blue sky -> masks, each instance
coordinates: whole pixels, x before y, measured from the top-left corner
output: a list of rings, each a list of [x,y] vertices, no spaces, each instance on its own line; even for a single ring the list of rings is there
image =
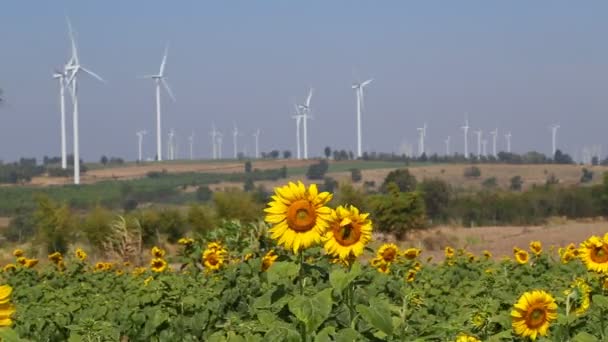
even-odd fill
[[[309,148],[312,155],[320,155],[325,146],[355,150],[355,95],[350,86],[354,80],[373,76],[375,80],[366,93],[366,109],[363,116],[364,150],[397,151],[403,142],[416,143],[416,127],[429,123],[427,146],[430,151],[443,152],[443,139],[452,135],[452,150],[462,151],[462,120],[468,111],[472,129],[512,131],[514,151],[550,151],[550,123],[560,122],[559,147],[574,155],[582,146],[604,144],[608,122],[608,43],[608,2],[600,1],[441,1],[302,1],[106,1],[14,1],[4,4],[0,16],[3,47],[0,56],[0,84],[7,102],[0,110],[0,159],[12,160],[20,156],[60,155],[58,86],[51,76],[54,68],[63,66],[69,56],[65,14],[69,15],[77,32],[81,63],[103,76],[109,83],[105,85],[82,76],[80,84],[81,155],[88,161],[98,160],[101,154],[136,158],[136,129],[155,131],[154,90],[152,82],[137,77],[157,71],[166,41],[170,42],[167,76],[178,101],[173,103],[163,96],[163,129],[176,129],[182,155],[186,155],[187,137],[194,130],[196,157],[210,157],[211,151],[209,133],[212,122],[225,134],[224,156],[232,155],[230,132],[234,120],[242,133],[239,150],[253,151],[253,131],[261,128],[261,149],[295,150],[295,122],[291,118],[294,100],[303,101],[309,86],[316,88],[312,102],[314,119],[309,126]],[[143,143],[146,157],[154,156],[154,135],[148,135]],[[469,145],[474,149],[475,143],[471,133]],[[71,117],[68,141],[71,149]]]

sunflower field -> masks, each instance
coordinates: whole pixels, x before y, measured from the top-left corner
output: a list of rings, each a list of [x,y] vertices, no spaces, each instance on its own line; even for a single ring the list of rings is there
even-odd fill
[[[327,207],[331,194],[317,191],[316,186],[291,183],[277,189],[266,209],[266,222],[241,227],[237,232],[218,234],[211,240],[185,237],[179,240],[180,252],[169,255],[162,247],[151,248],[146,265],[133,265],[125,261],[89,261],[86,251],[78,248],[68,254],[52,253],[44,263],[15,249],[15,262],[4,266],[0,291],[0,336],[5,341],[390,341],[608,341],[608,236],[591,236],[585,241],[560,247],[548,247],[535,240],[527,246],[514,246],[513,256],[497,260],[487,250],[481,256],[445,245],[445,260],[431,260],[417,247],[401,248],[393,244],[384,244],[374,250],[369,247],[374,226],[368,215],[351,206]]]

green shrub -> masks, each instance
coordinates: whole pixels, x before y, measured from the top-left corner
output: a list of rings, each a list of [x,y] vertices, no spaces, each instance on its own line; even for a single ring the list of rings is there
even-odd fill
[[[381,186],[380,191],[383,193],[388,193],[388,184],[393,183],[398,187],[399,191],[404,192],[410,192],[415,190],[417,182],[415,177],[410,173],[408,169],[397,169],[389,173]]]
[[[242,191],[234,189],[225,190],[227,191],[215,193],[213,197],[213,201],[216,211],[218,219],[226,219],[224,220],[236,219],[242,222],[251,222],[256,220],[262,216],[262,206],[254,201],[251,193],[246,193]]]

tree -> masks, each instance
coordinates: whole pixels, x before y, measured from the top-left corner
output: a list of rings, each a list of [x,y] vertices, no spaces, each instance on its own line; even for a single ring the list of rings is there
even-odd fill
[[[582,170],[582,174],[580,180],[581,183],[587,183],[593,180],[593,171],[588,170],[587,168],[583,168]]]
[[[213,196],[213,192],[209,187],[205,185],[200,185],[202,186],[199,186],[196,192],[196,197],[198,201],[205,202],[211,200],[212,196]]]
[[[522,189],[523,184],[523,180],[521,176],[517,175],[510,179],[510,187],[509,185],[510,190],[515,191],[521,191]]]
[[[350,170],[351,172],[351,179],[353,183],[354,183],[358,182],[362,180],[362,175],[361,170],[357,168],[354,168]]]
[[[327,160],[328,159],[331,157],[332,151],[330,147],[328,146],[326,146],[324,150],[324,154]]]
[[[89,212],[84,219],[81,228],[84,232],[86,238],[92,245],[98,248],[102,248],[103,244],[111,230],[111,223],[113,219],[112,213],[106,209],[98,205],[94,209]]]
[[[338,186],[338,182],[334,179],[330,177],[325,177],[324,179],[323,190],[328,192],[333,193]]]
[[[448,183],[440,179],[436,178],[437,179],[426,179],[421,182],[419,186],[419,189],[423,196],[426,209],[427,216],[432,219],[445,219],[447,215],[447,208],[448,208],[451,195],[451,190]]]
[[[190,206],[187,215],[187,221],[190,227],[193,232],[201,234],[213,229],[215,226],[215,224],[212,212],[209,208],[200,205],[194,204]]]
[[[246,161],[244,165],[244,169],[245,173],[251,173],[252,171],[252,165],[251,161]]]
[[[258,220],[263,207],[254,201],[252,193],[246,193],[242,191],[234,189],[230,189],[226,191],[216,193],[213,197],[213,201],[216,211],[218,219],[224,219],[229,220],[236,219],[242,222],[252,222]]]
[[[290,159],[292,155],[291,151],[289,150],[284,150],[283,153],[283,158],[286,159]]]
[[[481,170],[476,166],[472,166],[464,169],[464,177],[467,178],[477,178],[481,176]]]
[[[386,186],[387,190],[387,195],[375,195],[370,198],[370,202],[374,225],[382,232],[392,233],[399,239],[403,238],[409,230],[424,227],[426,222],[425,211],[425,206],[423,196],[418,192],[401,192],[396,183],[391,182]]]
[[[415,177],[411,174],[408,169],[397,169],[389,173],[381,186],[380,191],[384,193],[388,193],[388,184],[393,183],[398,187],[399,191],[404,192],[410,192],[415,190],[417,182]]]
[[[482,182],[482,186],[487,189],[493,189],[497,187],[497,181],[496,177],[489,177]]]
[[[306,178],[312,180],[316,180],[323,179],[327,171],[329,166],[327,160],[320,160],[318,163],[310,165],[306,173]]]
[[[572,158],[567,154],[563,153],[561,150],[557,149],[554,156],[554,163],[559,164],[570,164],[574,163]]]
[[[109,160],[107,156],[103,155],[102,155],[100,159],[100,163],[104,165],[104,166],[107,165]],[[73,162],[73,159],[72,160]]]
[[[70,210],[67,204],[59,205],[44,195],[36,197],[37,208],[34,214],[34,221],[37,231],[37,242],[45,246],[49,254],[55,252],[66,253],[69,240],[75,225],[74,219]]]
[[[247,177],[245,180],[243,188],[245,192],[250,192],[254,190],[255,190],[255,185],[253,180],[251,177]]]

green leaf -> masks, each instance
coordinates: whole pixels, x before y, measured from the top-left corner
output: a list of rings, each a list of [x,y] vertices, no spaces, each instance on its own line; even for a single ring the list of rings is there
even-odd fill
[[[496,334],[489,337],[488,342],[497,342],[503,339],[512,339],[511,330],[506,330]]]
[[[608,309],[608,297],[601,295],[594,295],[593,294],[592,299],[593,304],[597,306],[602,309]]]
[[[279,325],[274,327],[266,333],[264,337],[264,341],[275,342],[273,341],[280,342],[300,342],[301,340],[300,335],[295,329],[290,326],[286,325]]]
[[[596,342],[600,340],[596,337],[586,332],[581,332],[575,336],[572,341],[575,342]]]
[[[274,283],[287,280],[293,280],[298,273],[298,267],[295,263],[291,262],[276,262],[267,270],[267,278],[270,283]]]
[[[351,328],[347,328],[340,330],[336,335],[336,342],[345,342],[360,341],[361,337],[359,333],[355,330]]]
[[[304,323],[308,332],[311,333],[315,332],[322,323],[326,320],[330,313],[333,303],[331,295],[332,291],[332,288],[328,288],[311,297],[305,296],[296,296],[288,305],[289,309],[296,317],[300,321]]]
[[[356,307],[357,311],[366,322],[375,328],[383,332],[388,335],[391,335],[393,331],[393,327],[392,322],[390,311],[390,307],[387,302],[381,300],[376,298],[370,298],[369,307],[362,305],[357,305]]]
[[[335,333],[335,327],[331,326],[327,326],[321,330],[315,337],[314,341],[317,342],[329,342],[333,341],[332,337]]]
[[[19,342],[26,341],[21,339],[15,331],[10,328],[0,328],[0,340],[4,342]]]
[[[356,279],[361,273],[361,264],[357,262],[352,265],[350,272],[344,269],[337,269],[330,273],[329,279],[332,286],[337,292],[342,293],[346,287]]]

